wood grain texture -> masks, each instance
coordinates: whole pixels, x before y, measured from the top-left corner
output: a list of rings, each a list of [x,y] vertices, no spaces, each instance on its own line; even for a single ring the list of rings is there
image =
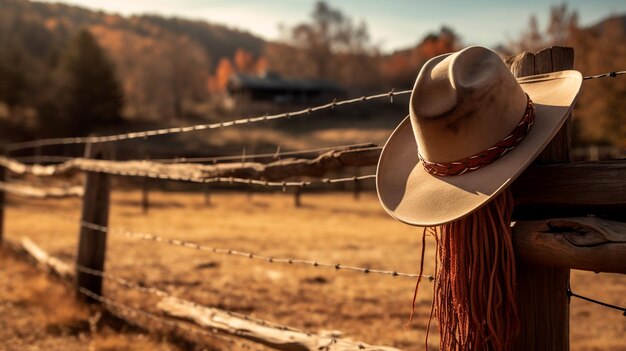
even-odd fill
[[[105,227],[108,225],[109,202],[110,196],[110,182],[108,174],[100,173],[88,172],[86,178],[82,210],[81,221]],[[80,226],[77,260],[77,265],[99,271],[104,271],[104,266],[106,250],[107,233],[94,230],[84,226]],[[76,272],[77,290],[84,288],[97,295],[102,295],[102,277],[78,271]],[[109,157],[108,145],[104,144],[88,144],[86,147],[86,156],[95,159]],[[98,303],[98,301],[83,294],[76,294],[81,298],[85,299],[88,303]]]
[[[253,341],[277,350],[292,351],[309,351],[318,350],[337,351],[360,350],[399,351],[395,348],[383,346],[374,346],[359,342],[337,337],[310,333],[277,327],[251,319],[243,319],[214,308],[204,307],[176,298],[164,298],[156,306],[167,315],[193,322],[205,328],[216,329],[223,333]]]
[[[600,272],[619,273],[626,274],[626,223],[606,220],[595,217],[581,217],[579,218],[563,218],[538,221],[522,221],[516,223],[513,230],[515,250],[517,258],[525,263],[538,266],[585,270]]]
[[[6,202],[5,201],[5,193],[4,191],[0,191],[0,244],[1,246],[3,242],[4,232],[4,215]],[[5,167],[0,166],[0,182],[5,183],[6,179],[6,171]]]
[[[521,330],[513,349],[519,351],[523,350],[554,351],[569,351],[569,299],[566,293],[569,282],[569,268],[545,267],[529,264],[516,257],[517,262],[516,287]],[[512,72],[518,77],[524,75],[546,73],[573,68],[573,49],[567,48],[554,47],[539,51],[534,55],[533,64],[518,61],[530,60],[532,55],[527,53],[519,55],[510,62],[512,67],[521,67],[526,69]],[[570,140],[569,115],[564,125],[535,161],[535,164],[569,163]],[[545,185],[541,180],[547,179],[545,173],[541,173],[540,180],[533,185],[537,197],[543,192],[550,191],[550,187]],[[524,196],[524,191],[518,191],[513,193],[516,199]],[[564,180],[564,174],[552,175]],[[529,71],[534,64],[534,72]],[[533,212],[532,208],[526,212]],[[543,213],[536,213],[537,217]]]

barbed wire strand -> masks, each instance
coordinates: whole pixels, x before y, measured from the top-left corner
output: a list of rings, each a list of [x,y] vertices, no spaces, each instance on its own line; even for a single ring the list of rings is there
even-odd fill
[[[571,288],[568,287],[567,291],[567,295],[571,297],[575,297],[589,302],[609,308],[617,310],[623,312],[623,316],[626,316],[626,308],[614,305],[597,300],[577,294],[572,291]]]
[[[236,119],[230,121],[195,125],[183,127],[175,127],[102,136],[76,137],[56,138],[42,139],[8,144],[5,150],[12,151],[43,146],[92,143],[101,143],[164,135],[169,134],[182,133],[210,129],[216,129],[234,126],[238,126],[255,123],[283,119],[300,116],[307,116],[314,112],[329,109],[334,109],[335,107],[379,99],[389,98],[392,103],[394,96],[411,94],[411,90],[395,91],[393,89],[389,92],[338,101],[334,100],[332,102],[291,112],[247,118]]]
[[[168,180],[184,181],[207,184],[212,183],[222,183],[239,184],[256,185],[266,187],[278,187],[283,188],[283,192],[288,187],[305,187],[317,184],[331,184],[336,183],[357,181],[376,178],[375,174],[370,175],[356,176],[340,178],[323,178],[319,180],[299,181],[272,181],[231,177],[217,177],[203,178],[195,177],[175,176],[162,173],[142,171],[138,170],[126,171],[100,167],[84,167],[83,170],[123,176],[129,176],[144,177]]]
[[[57,138],[41,139],[29,141],[13,143],[6,146],[6,150],[11,151],[38,147],[42,146],[76,144],[109,142],[156,136],[169,134],[182,133],[210,129],[215,129],[248,124],[301,116],[306,116],[318,111],[328,109],[333,109],[338,106],[351,104],[385,98],[389,98],[391,103],[393,103],[393,96],[409,95],[413,90],[394,91],[394,88],[388,92],[338,101],[334,100],[332,102],[295,111],[277,114],[238,119],[224,122],[201,124],[183,127],[174,127],[102,136]],[[584,80],[596,79],[609,77],[614,78],[619,75],[626,74],[626,71],[612,71],[606,73],[583,77]]]
[[[385,275],[394,277],[417,278],[420,274],[403,272],[392,270],[378,269],[348,265],[337,263],[330,263],[319,260],[311,260],[295,258],[281,257],[277,257],[249,252],[233,249],[212,247],[185,240],[169,238],[159,235],[148,233],[137,232],[122,228],[111,228],[84,221],[78,221],[74,218],[53,212],[59,212],[39,208],[37,212],[53,216],[57,219],[70,223],[74,223],[78,222],[81,227],[104,233],[118,234],[124,236],[141,240],[149,241],[211,253],[257,260],[271,263],[307,266],[317,268],[326,268],[338,271],[342,270],[359,272],[365,275]],[[431,275],[422,275],[422,277],[432,282],[435,278]]]
[[[260,158],[265,158],[280,159],[286,156],[304,155],[308,154],[319,153],[336,149],[349,149],[353,148],[357,151],[359,147],[366,148],[376,148],[381,149],[383,148],[372,143],[359,143],[357,144],[353,144],[336,146],[312,149],[282,152],[251,154],[245,156],[245,160],[252,160]],[[233,161],[240,161],[242,157],[241,155],[227,155],[225,156],[195,157],[184,157],[170,158],[154,159],[151,161],[167,163],[185,163],[204,162]]]
[[[583,77],[583,80],[587,80],[603,78],[614,78],[620,75],[626,74],[626,71],[611,71],[613,72],[609,72],[601,74],[596,75],[588,76]]]
[[[195,334],[212,338],[232,344],[248,350],[265,350],[264,348],[254,347],[246,343],[240,342],[224,335],[218,330],[214,328],[201,328],[196,326],[175,321],[146,311],[139,308],[133,307],[92,292],[81,286],[78,291],[82,294],[100,302],[120,310],[127,314],[134,316],[139,316],[157,322],[157,323]]]
[[[86,228],[104,233],[120,234],[125,236],[147,241],[150,241],[207,252],[241,257],[263,261],[270,263],[276,263],[294,265],[301,265],[310,266],[318,268],[328,268],[338,270],[356,271],[365,274],[376,274],[402,277],[413,278],[418,278],[418,274],[362,267],[348,265],[327,263],[322,261],[280,257],[276,257],[259,254],[233,249],[218,248],[203,245],[190,241],[179,239],[168,238],[158,235],[131,231],[126,229],[113,229],[84,221],[80,221],[81,225]],[[431,281],[435,278],[430,275],[423,275],[423,277]]]
[[[382,147],[372,143],[358,143],[354,144],[342,145],[320,148],[290,151],[286,152],[262,153],[245,155],[245,161],[263,158],[271,158],[274,160],[279,160],[287,156],[305,155],[317,153],[318,155],[325,151],[340,150],[382,149]],[[226,155],[222,156],[190,157],[161,158],[149,159],[149,161],[163,163],[192,163],[211,162],[216,165],[220,161],[242,161],[242,155]],[[28,162],[39,163],[61,163],[78,159],[88,159],[90,158],[50,155],[41,155],[37,156],[22,156],[11,158],[22,163]],[[118,160],[123,162],[136,161],[148,161],[147,159],[131,159],[127,160]]]

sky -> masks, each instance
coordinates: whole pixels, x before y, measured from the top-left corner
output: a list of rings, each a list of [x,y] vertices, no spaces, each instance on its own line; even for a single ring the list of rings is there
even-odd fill
[[[371,39],[387,52],[412,46],[419,42],[427,33],[438,30],[442,25],[448,25],[460,34],[465,44],[474,45],[494,46],[517,37],[527,26],[530,15],[535,13],[542,28],[546,25],[550,7],[562,3],[578,11],[580,25],[590,25],[612,14],[626,14],[626,0],[519,0],[515,1],[455,0],[422,1],[418,0],[325,0],[329,5],[340,10],[356,22],[367,21]],[[178,0],[174,1],[156,0],[39,0],[45,2],[59,2],[126,15],[146,13],[205,20],[250,32],[270,40],[280,38],[279,24],[289,26],[308,20],[316,0]]]

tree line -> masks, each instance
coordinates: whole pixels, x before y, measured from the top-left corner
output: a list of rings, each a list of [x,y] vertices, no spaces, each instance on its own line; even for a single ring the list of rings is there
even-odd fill
[[[7,119],[5,130],[40,136],[85,134],[101,127],[130,119],[151,120],[161,123],[179,123],[183,120],[221,114],[216,103],[223,95],[232,73],[260,74],[270,71],[292,78],[318,78],[336,81],[354,95],[384,90],[409,88],[422,65],[432,57],[459,49],[466,45],[459,34],[447,25],[419,39],[414,47],[385,54],[371,39],[366,22],[357,22],[346,14],[322,1],[316,2],[308,20],[293,26],[282,26],[282,37],[279,41],[265,42],[249,34],[202,22],[149,16],[124,17],[94,12],[64,5],[3,0],[7,5],[0,12],[0,98]],[[562,5],[551,8],[548,22],[541,26],[534,16],[530,18],[527,31],[498,48],[504,56],[525,50],[532,51],[552,45],[573,46],[576,51],[575,66],[584,73],[589,74],[624,68],[620,66],[626,56],[626,17],[609,18],[592,27],[579,26],[577,13]],[[626,85],[605,80],[587,83],[575,114],[575,142],[626,146]]]

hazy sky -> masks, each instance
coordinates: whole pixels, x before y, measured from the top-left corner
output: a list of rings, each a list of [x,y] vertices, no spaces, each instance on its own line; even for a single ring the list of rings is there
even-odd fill
[[[529,16],[534,13],[538,16],[541,27],[545,26],[550,6],[565,2],[570,8],[578,10],[580,23],[584,25],[591,24],[613,13],[626,13],[626,0],[519,0],[515,1],[457,0],[420,1],[415,0],[326,0],[331,6],[337,8],[356,21],[366,20],[373,40],[381,45],[386,51],[415,45],[427,32],[436,30],[446,23],[460,33],[465,43],[492,46],[516,37],[527,25]],[[249,31],[268,39],[276,39],[279,35],[278,24],[290,25],[307,20],[316,0],[267,0],[263,1],[239,0],[178,0],[174,1],[156,0],[67,0],[61,2],[128,15],[146,13],[206,20]],[[42,0],[46,2],[59,2],[48,0]]]

